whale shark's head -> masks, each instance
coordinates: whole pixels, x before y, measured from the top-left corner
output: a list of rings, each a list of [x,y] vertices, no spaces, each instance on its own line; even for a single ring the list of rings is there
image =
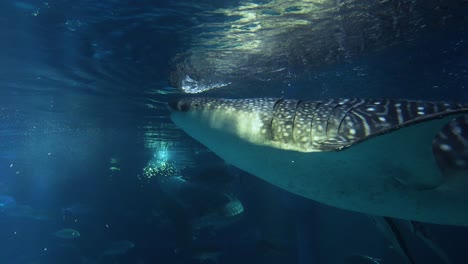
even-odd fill
[[[238,100],[234,99],[200,98],[183,98],[168,104],[171,111],[171,119],[175,124],[197,140],[206,143],[206,140],[212,140],[215,135],[230,135],[242,140],[255,144],[266,145],[272,144],[272,133],[271,128],[273,109],[277,100],[269,98],[247,99]]]

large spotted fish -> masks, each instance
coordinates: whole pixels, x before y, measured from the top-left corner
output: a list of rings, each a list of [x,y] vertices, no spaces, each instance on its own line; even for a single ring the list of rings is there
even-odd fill
[[[468,226],[468,105],[404,100],[375,100],[341,99],[325,101],[308,101],[266,98],[249,99],[184,98],[169,104],[173,122],[191,136],[206,146],[229,163],[288,191],[336,207],[376,215],[435,223]]]

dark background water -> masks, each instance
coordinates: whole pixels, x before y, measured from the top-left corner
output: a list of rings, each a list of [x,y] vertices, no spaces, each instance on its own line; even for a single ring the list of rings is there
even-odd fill
[[[182,95],[182,90],[169,86],[169,79],[181,57],[187,54],[212,54],[209,48],[195,45],[207,25],[236,19],[221,15],[205,15],[205,11],[235,9],[241,1],[71,1],[0,1],[0,199],[0,263],[203,263],[195,257],[201,252],[214,255],[219,263],[343,263],[347,255],[362,254],[382,259],[384,263],[401,263],[400,259],[367,216],[327,207],[289,194],[227,165],[175,127],[170,121],[163,103]],[[255,79],[235,75],[226,57],[225,64],[208,63],[218,74],[214,77],[233,82],[230,86],[211,90],[201,95],[240,97],[267,96],[318,99],[334,97],[383,97],[459,101],[467,102],[467,38],[466,1],[381,1],[395,6],[394,20],[409,21],[416,17],[427,24],[397,23],[397,27],[410,33],[401,35],[392,27],[384,31],[380,44],[345,54],[334,46],[329,47],[335,59],[305,54],[299,55],[320,62],[301,65],[289,58],[299,53],[282,53],[264,60],[254,57],[258,63],[244,72],[251,73],[258,66],[276,64],[267,69],[285,68],[276,80],[264,72],[258,72]],[[220,185],[241,201],[245,210],[240,218],[216,220],[211,226],[197,233],[190,222],[202,215],[212,195],[192,197],[189,202],[179,195],[171,195],[173,186],[143,177],[143,168],[161,152],[168,152],[170,164],[175,164],[189,181],[210,190],[219,190]],[[467,228],[425,225],[454,263],[466,263]],[[417,263],[443,263],[406,229],[402,229]],[[132,240],[134,247],[123,253],[102,257],[113,241]],[[80,237],[72,239],[59,238],[54,233],[65,227],[80,231]],[[321,52],[324,48],[318,39],[299,39]],[[205,69],[188,56],[191,68],[199,76]],[[214,181],[227,175],[232,177],[228,185]],[[330,5],[351,5],[352,1],[330,1]],[[415,6],[407,12],[398,11],[401,6]],[[343,49],[354,51],[351,41]],[[335,25],[331,19],[322,30]],[[199,175],[209,178],[197,182]],[[331,8],[329,12],[345,12]]]

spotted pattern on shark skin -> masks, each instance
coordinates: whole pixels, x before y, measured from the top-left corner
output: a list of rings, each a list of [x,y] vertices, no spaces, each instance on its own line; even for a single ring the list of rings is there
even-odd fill
[[[361,141],[380,134],[384,133],[418,122],[434,118],[438,118],[454,112],[459,112],[468,111],[468,107],[461,104],[439,103],[435,103],[416,101],[385,99],[387,100],[356,100],[349,102],[343,101],[346,99],[340,99],[330,103],[330,105],[339,105],[330,113],[330,118],[328,122],[334,124],[340,123],[339,126],[328,126],[327,134],[316,141],[314,146],[323,151],[332,150],[339,150],[350,146]],[[332,117],[336,115],[337,119]]]
[[[468,104],[386,99],[382,100],[370,99],[333,99],[326,101],[306,101],[272,98],[236,99],[212,98],[184,98],[172,104],[171,108],[181,111],[205,111],[220,110],[234,114],[245,114],[254,113],[258,114],[255,124],[249,124],[255,126],[261,136],[265,142],[274,142],[276,147],[304,152],[325,151],[335,151],[344,149],[371,137],[426,120],[440,118],[450,114],[468,112]]]
[[[305,149],[312,147],[312,125],[314,118],[315,110],[318,105],[318,103],[304,101],[300,101],[297,106],[296,112],[294,120],[293,133],[293,141],[303,145]]]
[[[278,100],[274,107],[271,128],[274,141],[281,141],[287,143],[294,143],[293,128],[295,124],[295,118],[299,101],[297,100]]]
[[[468,174],[468,115],[457,117],[445,126],[442,129],[435,137],[433,141],[433,151],[439,165],[442,169],[457,170],[461,170]]]

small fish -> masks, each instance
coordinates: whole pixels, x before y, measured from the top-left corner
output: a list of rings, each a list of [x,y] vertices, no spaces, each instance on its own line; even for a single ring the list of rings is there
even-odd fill
[[[80,237],[80,232],[74,229],[69,228],[65,228],[60,230],[59,230],[54,233],[55,236],[59,238],[66,239],[74,239]]]
[[[115,166],[112,166],[108,169],[111,171],[120,171],[120,168]]]
[[[244,212],[244,208],[242,203],[241,202],[241,201],[236,198],[232,198],[232,200],[226,204],[223,208],[222,212],[225,217],[232,217],[240,215]]]

